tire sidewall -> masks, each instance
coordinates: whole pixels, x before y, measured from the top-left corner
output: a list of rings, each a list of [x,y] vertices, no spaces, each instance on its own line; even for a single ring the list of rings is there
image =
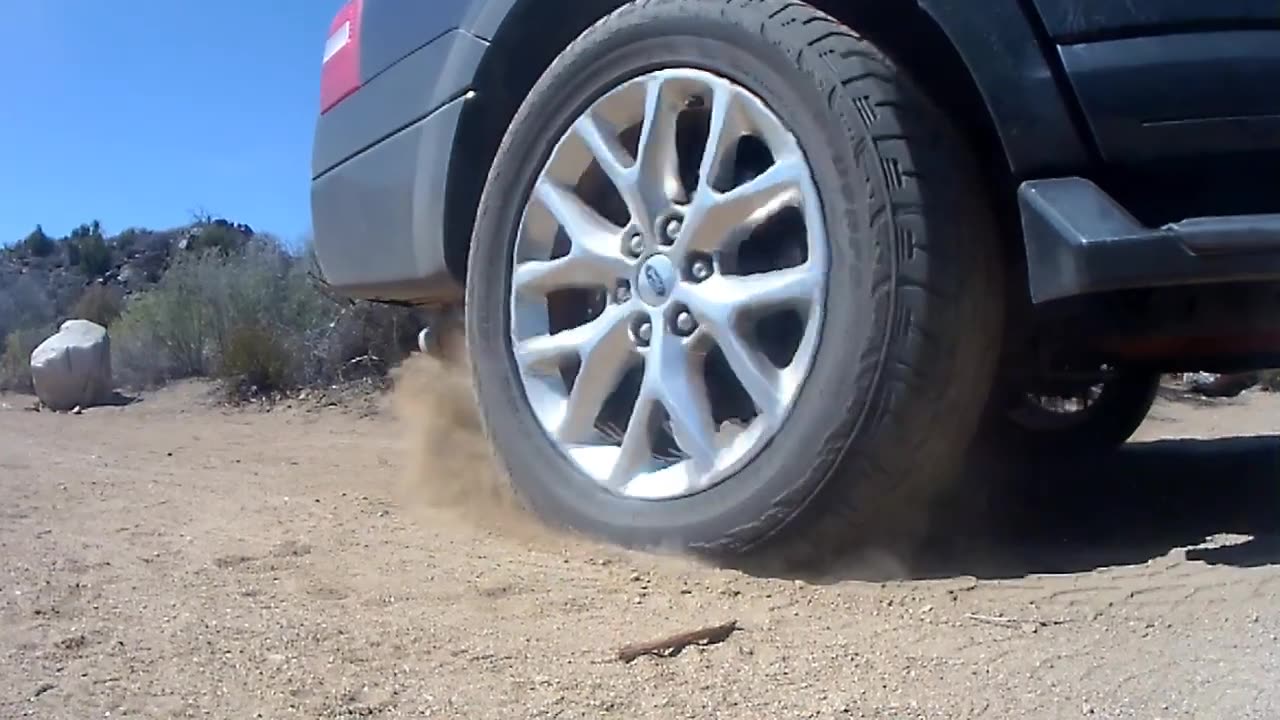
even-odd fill
[[[891,293],[874,293],[877,279],[887,276],[874,239],[868,236],[868,184],[875,175],[860,167],[845,123],[825,104],[835,79],[814,77],[759,33],[747,7],[686,4],[631,9],[631,21],[589,30],[557,61],[530,94],[509,129],[492,168],[475,227],[467,288],[467,328],[476,390],[487,431],[520,496],[540,515],[579,530],[631,546],[696,548],[731,541],[746,547],[762,540],[802,508],[832,476],[875,383],[853,368],[867,354],[884,357],[880,345]],[[612,495],[583,473],[555,446],[534,416],[522,387],[509,336],[511,260],[524,205],[556,142],[592,102],[625,80],[666,67],[692,67],[724,75],[760,96],[789,126],[807,156],[823,204],[830,266],[819,346],[810,372],[782,428],[751,462],[719,484],[696,495],[661,501],[641,501]],[[780,505],[794,510],[774,519]]]

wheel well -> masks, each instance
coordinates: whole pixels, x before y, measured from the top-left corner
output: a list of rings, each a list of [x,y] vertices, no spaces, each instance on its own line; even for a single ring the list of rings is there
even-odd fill
[[[488,171],[507,128],[530,89],[565,47],[597,20],[625,4],[628,0],[582,0],[561,4],[552,15],[541,0],[519,0],[495,36],[476,77],[477,96],[466,106],[450,167],[450,197],[446,207],[446,260],[449,270],[461,283],[465,280],[472,228]],[[815,6],[849,25],[878,46],[910,75],[969,139],[980,161],[998,223],[1006,261],[1015,266],[1023,264],[1014,179],[984,100],[958,52],[932,18],[910,0],[808,0]]]

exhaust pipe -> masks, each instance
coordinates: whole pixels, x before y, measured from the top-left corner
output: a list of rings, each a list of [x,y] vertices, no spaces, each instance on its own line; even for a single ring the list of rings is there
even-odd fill
[[[449,347],[457,343],[451,343],[449,336],[454,334],[461,338],[463,331],[462,305],[458,304],[427,308],[425,324],[418,334],[417,339],[419,350],[424,354],[443,359],[449,359]]]

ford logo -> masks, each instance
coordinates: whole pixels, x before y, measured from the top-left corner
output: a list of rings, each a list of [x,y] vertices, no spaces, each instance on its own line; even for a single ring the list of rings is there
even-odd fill
[[[660,297],[665,297],[669,290],[666,283],[658,270],[650,264],[644,268],[644,276],[647,283],[654,293]]]

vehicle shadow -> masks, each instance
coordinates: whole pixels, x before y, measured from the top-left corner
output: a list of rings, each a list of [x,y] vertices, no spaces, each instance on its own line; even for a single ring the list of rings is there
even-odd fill
[[[1086,572],[1110,566],[1140,564],[1186,547],[1188,559],[1214,564],[1252,567],[1280,563],[1280,435],[1213,439],[1178,439],[1129,444],[1117,452],[1098,458],[975,461],[950,498],[934,508],[932,527],[906,563],[912,578],[975,576],[981,578],[1010,578],[1033,574]],[[1209,537],[1222,534],[1253,536],[1242,544],[1199,548]]]
[[[756,566],[738,568],[754,576],[795,578],[822,585],[842,582],[948,578],[1011,579],[1030,575],[1084,573],[1108,567],[1142,564],[1185,547],[1188,560],[1242,567],[1280,564],[1280,435],[1270,436],[1162,440],[1129,444],[1117,452],[1090,458],[971,459],[962,479],[930,509],[928,527],[877,547],[861,548],[852,556],[811,569]],[[1206,543],[1209,538],[1221,535],[1252,536],[1240,544]]]

